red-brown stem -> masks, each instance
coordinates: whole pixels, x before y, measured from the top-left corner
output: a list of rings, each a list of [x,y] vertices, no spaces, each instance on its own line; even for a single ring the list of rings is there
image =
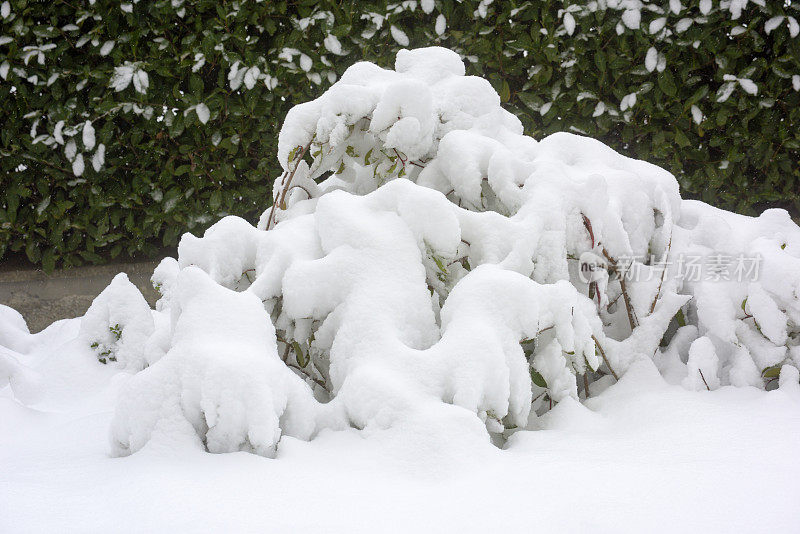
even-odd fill
[[[605,247],[601,247],[601,251],[611,266],[620,274],[619,281],[625,304],[631,330],[632,332],[638,324],[630,297],[627,291],[627,288],[624,276],[619,273],[618,265],[616,261],[607,251]],[[584,225],[589,234],[593,249],[595,246],[595,237],[591,222],[587,216],[582,213]]]
[[[698,369],[698,371],[704,384],[708,391],[710,391],[710,388],[707,383],[702,372],[702,370]]]
[[[619,377],[611,366],[609,361],[598,339],[592,334],[592,339],[593,339],[599,351],[604,362],[609,369],[613,377],[618,381]]]
[[[275,203],[281,206],[285,206],[285,198],[290,187],[293,178],[298,168],[310,146],[315,138],[313,135],[309,141],[303,148],[297,159],[297,162],[294,168],[288,178],[281,193],[279,202],[274,202],[267,222],[266,229],[269,230],[273,221],[275,212]]]
[[[630,326],[632,332],[638,324],[630,297],[627,290],[624,273],[620,273],[619,271],[617,262],[610,255],[603,246],[602,252],[611,265],[618,274],[620,286],[625,304]]]
[[[650,315],[654,312],[657,302],[660,297],[662,287],[668,267],[665,261],[665,265],[662,272],[657,292],[653,301],[650,308]],[[672,235],[670,235],[668,246],[665,256],[665,260],[669,259],[668,258],[671,247]]]
[[[590,221],[586,215],[585,214],[581,214],[583,219],[584,225],[588,232],[591,240],[591,248],[595,248],[595,239],[593,229]]]

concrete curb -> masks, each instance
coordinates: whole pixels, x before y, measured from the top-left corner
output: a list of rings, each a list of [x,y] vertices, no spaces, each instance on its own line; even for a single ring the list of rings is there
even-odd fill
[[[125,272],[133,284],[137,286],[152,307],[160,296],[153,288],[149,278],[159,261],[142,262],[80,267],[54,272],[48,275],[38,270],[13,270],[0,272],[0,303],[12,307],[23,315],[32,333],[39,332],[56,320],[82,316],[93,300],[111,281],[118,272]]]

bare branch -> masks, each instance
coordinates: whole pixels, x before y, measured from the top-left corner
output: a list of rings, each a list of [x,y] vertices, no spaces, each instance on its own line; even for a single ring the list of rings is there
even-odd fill
[[[605,364],[606,364],[610,371],[612,375],[617,381],[620,379],[612,367],[599,341],[596,336],[592,335],[592,339],[594,340],[597,347]]]

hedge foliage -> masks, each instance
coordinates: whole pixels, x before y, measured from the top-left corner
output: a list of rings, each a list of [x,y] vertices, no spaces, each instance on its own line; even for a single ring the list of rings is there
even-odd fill
[[[123,255],[149,255],[162,245],[174,245],[183,231],[199,232],[224,214],[236,214],[253,219],[270,203],[270,184],[279,171],[275,155],[279,125],[291,105],[317,97],[348,66],[362,59],[390,65],[398,48],[439,45],[457,50],[467,59],[468,73],[487,77],[533,137],[565,129],[597,137],[623,153],[661,165],[675,173],[686,195],[747,214],[775,205],[800,213],[800,48],[798,2],[692,0],[643,3],[638,0],[493,2],[434,0],[398,2],[311,0],[285,1],[163,0],[126,3],[106,0],[44,2],[28,0],[7,0],[0,3],[0,192],[0,259],[21,251],[46,269]]]

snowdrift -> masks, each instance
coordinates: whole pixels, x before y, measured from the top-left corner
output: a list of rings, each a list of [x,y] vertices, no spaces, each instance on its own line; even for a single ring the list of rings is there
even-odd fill
[[[123,274],[114,279],[82,319],[78,341],[95,352],[99,363],[133,372],[118,400],[111,433],[114,454],[129,455],[154,440],[180,441],[213,452],[248,451],[271,457],[284,434],[307,441],[324,429],[356,428],[368,433],[390,428],[502,443],[517,431],[536,428],[539,416],[560,402],[587,399],[614,383],[639,360],[652,360],[667,381],[694,390],[736,386],[797,388],[800,359],[800,230],[783,210],[768,210],[757,218],[744,217],[680,198],[676,178],[661,168],[620,155],[599,141],[562,132],[538,141],[524,135],[518,118],[501,108],[499,96],[485,79],[466,75],[459,55],[440,47],[400,51],[393,71],[367,63],[354,64],[323,96],[290,110],[279,137],[279,158],[286,173],[273,185],[274,200],[255,227],[237,217],[225,217],[200,237],[184,234],[176,258],[164,259],[152,278],[162,297],[153,311]],[[27,333],[15,320],[0,329],[0,380],[22,376],[15,354],[24,353]]]

